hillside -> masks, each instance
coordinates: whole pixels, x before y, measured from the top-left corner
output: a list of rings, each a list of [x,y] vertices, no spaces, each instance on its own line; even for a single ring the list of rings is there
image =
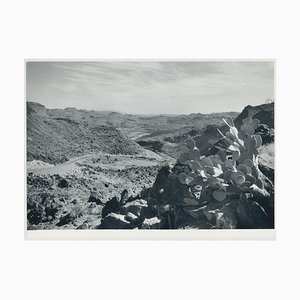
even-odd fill
[[[35,103],[27,103],[27,161],[40,160],[45,162],[54,164],[64,162],[71,158],[90,153],[101,152],[112,154],[136,154],[141,152],[142,148],[136,143],[128,138],[113,126],[107,124],[103,125],[93,121],[93,117],[87,118],[81,117],[79,111],[75,109],[67,109],[64,113],[60,113],[50,110],[39,104]]]
[[[246,106],[238,117],[234,120],[235,125],[239,128],[242,124],[242,120],[248,117],[252,117],[254,119],[259,119],[261,123],[261,124],[265,124],[271,128],[274,128],[274,103],[267,103],[269,104],[264,104],[256,106],[252,106],[250,105]]]

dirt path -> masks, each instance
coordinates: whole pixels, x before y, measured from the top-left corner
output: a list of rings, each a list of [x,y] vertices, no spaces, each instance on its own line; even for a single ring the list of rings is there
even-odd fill
[[[55,174],[64,175],[80,173],[81,169],[78,163],[83,161],[88,158],[94,156],[94,154],[90,154],[72,159],[64,163],[52,166],[48,166],[41,168],[42,167],[36,168],[27,168],[27,173],[32,173],[42,175],[53,175]]]
[[[146,150],[142,155],[132,156],[121,155],[97,154],[89,154],[74,158],[64,163],[56,165],[50,165],[42,166],[42,162],[37,161],[35,165],[31,162],[27,164],[27,173],[32,173],[40,175],[51,175],[58,174],[62,176],[65,175],[80,175],[82,171],[84,165],[89,166],[98,166],[104,169],[111,170],[126,169],[132,167],[146,167],[155,166],[163,162],[166,159],[159,155],[148,150]]]

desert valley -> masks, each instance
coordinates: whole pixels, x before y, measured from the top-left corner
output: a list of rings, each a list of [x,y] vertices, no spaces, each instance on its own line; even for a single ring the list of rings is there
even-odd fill
[[[259,106],[247,106],[241,113],[231,112],[206,114],[196,113],[188,115],[133,115],[114,112],[81,110],[73,107],[64,109],[48,109],[39,103],[27,102],[27,217],[29,230],[40,229],[186,229],[191,228],[202,229],[225,228],[274,228],[274,104],[263,104]],[[243,189],[243,195],[251,195],[252,200],[232,197],[223,178],[226,172],[220,158],[221,150],[230,155],[224,144],[222,133],[226,134],[228,128],[223,120],[234,120],[234,125],[239,129],[249,118],[257,123],[251,134],[261,138],[261,143],[258,148],[258,156],[259,169],[263,175],[261,193],[245,193]],[[220,181],[227,190],[226,200],[219,201],[211,193],[207,193],[207,186],[213,193],[218,185],[210,185],[209,168],[217,169],[220,165],[223,169]],[[193,177],[205,178],[196,184],[181,176],[188,172]],[[198,157],[188,160],[182,158],[192,149]],[[243,174],[237,170],[243,178],[242,181],[255,180],[253,174]],[[204,169],[196,169],[190,164],[197,160]],[[205,157],[210,157],[208,164],[203,164]],[[211,173],[212,178],[219,177]]]

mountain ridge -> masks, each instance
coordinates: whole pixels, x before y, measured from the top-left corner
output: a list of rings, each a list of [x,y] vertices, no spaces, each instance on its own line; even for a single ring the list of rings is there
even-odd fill
[[[173,117],[182,116],[203,116],[216,115],[225,113],[230,114],[237,114],[240,112],[232,111],[217,112],[205,113],[198,112],[194,113],[187,113],[189,114],[181,113],[177,114],[169,113],[150,114],[144,113],[134,113],[126,112],[111,110],[104,110],[84,109],[75,107],[71,106],[72,107],[58,108],[48,108],[44,105],[38,102],[30,101],[26,101],[26,103],[27,103],[34,106],[35,105],[46,108],[48,110],[66,110],[64,111],[72,110],[76,110],[86,112],[100,113],[107,114],[117,114],[131,116],[155,117],[156,116],[171,116],[169,117],[175,116]]]

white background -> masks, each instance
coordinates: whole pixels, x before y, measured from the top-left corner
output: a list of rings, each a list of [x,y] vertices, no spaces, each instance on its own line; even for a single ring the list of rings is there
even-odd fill
[[[299,133],[295,131],[299,126],[299,53],[299,14],[298,1],[213,1],[154,1],[97,1],[2,1],[0,10],[1,92],[1,244],[1,284],[0,293],[1,299],[170,299],[296,299],[299,294],[299,200]],[[108,242],[90,241],[40,242],[24,241],[24,59],[32,58],[167,58],[212,59],[227,58],[277,58],[276,129],[276,164],[277,240],[270,242],[237,241],[145,242]]]

